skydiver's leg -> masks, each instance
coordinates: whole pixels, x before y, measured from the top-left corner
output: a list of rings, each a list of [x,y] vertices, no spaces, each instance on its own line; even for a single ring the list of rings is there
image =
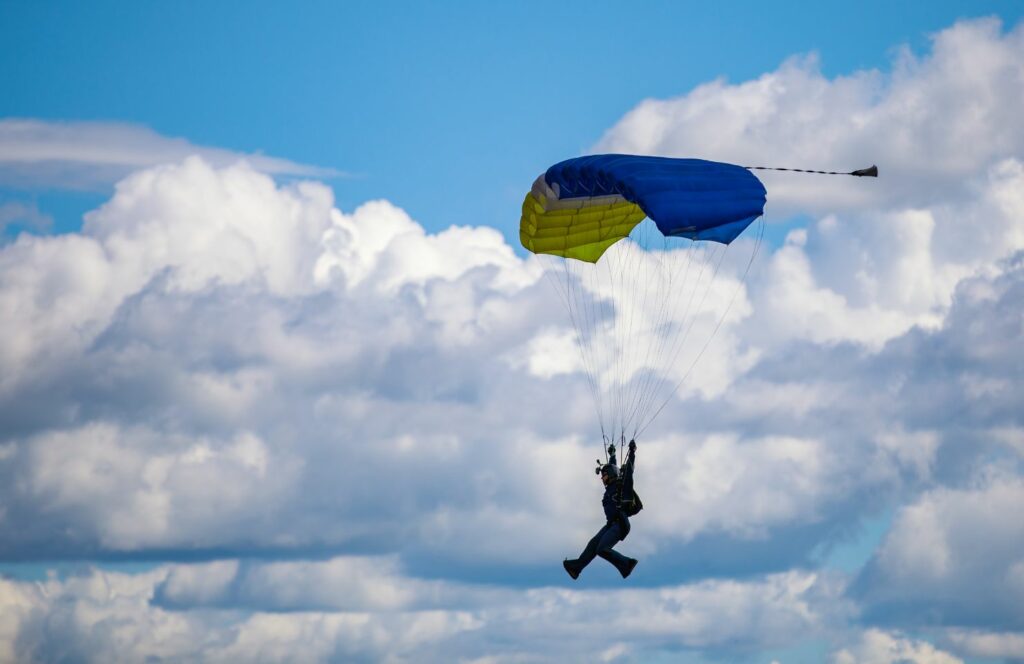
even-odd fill
[[[607,533],[609,527],[606,523],[588,543],[583,551],[577,561],[580,570],[586,567],[595,557],[598,553],[600,547],[600,543]]]
[[[597,555],[614,565],[623,577],[628,577],[637,563],[637,560],[628,557],[614,550],[614,545],[622,540],[623,530],[621,524],[615,523],[606,527],[597,544]]]
[[[572,560],[568,560],[563,563],[566,569],[574,578],[598,555],[599,545],[609,527],[606,523],[588,543],[578,559]]]

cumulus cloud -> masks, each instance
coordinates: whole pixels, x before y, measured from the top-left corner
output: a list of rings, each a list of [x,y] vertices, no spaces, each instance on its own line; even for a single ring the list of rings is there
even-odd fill
[[[898,633],[891,633],[875,629],[865,631],[858,644],[852,648],[843,649],[835,653],[832,660],[834,664],[961,664],[963,660],[949,653],[942,651],[926,641],[906,637]]]
[[[300,164],[284,159],[257,154],[244,154],[220,148],[194,145],[182,138],[167,137],[143,126],[117,122],[49,121],[25,118],[0,119],[0,186],[57,188],[62,189],[105,189],[133,171],[161,164],[179,162],[188,157],[198,155],[209,163],[225,167],[244,158],[254,169],[267,174],[321,177],[342,175],[336,170]]]
[[[916,624],[945,624],[975,626],[998,624],[1019,630],[1024,628],[1024,528],[1019,519],[1008,518],[1024,501],[1024,482],[1018,474],[1008,475],[997,470],[994,476],[978,478],[979,486],[961,489],[941,488],[926,493],[917,501],[902,510],[874,559],[863,573],[861,590],[874,614],[885,620]]]
[[[251,531],[262,546],[281,547],[334,543],[360,536],[360,527],[342,517],[324,532],[320,519],[286,518],[295,530],[253,526],[280,515],[269,501],[296,515],[318,504],[335,505],[342,513],[359,514],[362,500],[378,506],[365,525],[391,512],[392,539],[418,530],[406,521],[411,504],[373,499],[383,477],[404,478],[412,502],[420,491],[460,497],[451,504],[434,495],[435,520],[472,498],[462,468],[478,458],[526,454],[485,421],[510,422],[507,409],[552,410],[519,385],[503,354],[529,339],[538,268],[517,258],[495,230],[454,228],[433,237],[388,203],[371,203],[348,216],[333,208],[329,189],[310,182],[281,187],[244,164],[217,170],[197,157],[180,164],[144,171],[121,182],[110,202],[88,216],[82,233],[51,237],[23,236],[3,250],[0,307],[20,325],[4,327],[3,384],[6,438],[17,437],[16,452],[4,460],[11,482],[10,521],[43,510],[59,522],[75,523],[66,540],[80,546],[116,549],[218,547],[252,540]],[[49,531],[26,527],[5,546],[41,546]],[[494,492],[484,477],[498,475],[493,460],[481,472],[479,491]],[[493,409],[484,394],[494,390],[512,393]],[[213,481],[231,467],[242,473],[231,483]],[[311,477],[326,494],[300,490]],[[284,493],[272,498],[268,483],[279,484]],[[358,474],[345,458],[359,454]],[[538,470],[532,482],[547,486]],[[350,477],[337,487],[334,475]],[[552,492],[537,491],[531,503]]]
[[[1019,160],[1006,160],[992,165],[985,175],[977,177],[971,198],[922,210],[901,210],[825,216],[807,228],[791,232],[783,249],[772,254],[763,271],[750,280],[757,313],[751,320],[768,340],[806,339],[819,343],[850,341],[876,347],[916,326],[934,328],[942,321],[951,304],[956,286],[971,275],[998,272],[998,262],[1024,248],[1019,219],[1024,211],[1024,168]]]
[[[334,209],[328,191],[312,183],[281,187],[245,166],[216,169],[196,159],[126,179],[111,202],[89,216],[82,234],[23,239],[4,248],[6,303],[32,327],[11,343],[4,401],[4,553],[8,558],[122,555],[213,558],[207,566],[176,566],[145,591],[180,627],[183,609],[226,611],[263,607],[233,633],[304,634],[324,628],[322,658],[332,658],[338,635],[353,638],[352,613],[382,616],[376,634],[437,619],[441,633],[479,634],[511,617],[480,617],[508,601],[504,583],[536,583],[561,578],[553,561],[582,547],[598,517],[599,486],[582,470],[595,449],[575,436],[592,415],[579,375],[536,376],[509,354],[529,352],[538,336],[567,326],[535,263],[516,258],[496,232],[463,228],[432,237],[391,204],[379,202],[346,214]],[[773,572],[810,563],[812,551],[891,498],[945,476],[978,453],[1012,454],[1018,398],[1012,388],[1020,337],[1012,334],[1024,273],[1020,259],[1010,259],[993,275],[963,280],[940,327],[903,335],[880,349],[807,342],[761,359],[717,398],[689,397],[686,410],[665,412],[665,433],[641,442],[641,476],[648,507],[624,548],[643,556],[651,579],[687,575]],[[807,628],[807,617],[784,609],[770,626],[688,615],[667,609],[664,631],[685,634],[681,647],[749,649],[783,645]],[[714,607],[733,593],[728,583],[708,581],[635,595],[636,612],[648,627],[658,601]],[[935,400],[957,406],[976,436],[998,430],[987,447],[968,452],[946,429]],[[406,271],[390,251],[406,256],[417,241],[428,256],[455,252],[438,275],[418,264]],[[204,190],[209,209],[181,212],[163,188]],[[966,367],[938,396],[923,378],[934,367]],[[292,559],[254,564],[219,558],[234,551]],[[93,284],[59,273],[81,253]],[[765,583],[792,583],[798,596],[819,582],[783,574]],[[269,645],[252,636],[231,644],[236,654]],[[343,551],[381,556],[303,560]],[[234,190],[265,201],[252,207],[233,200]],[[546,615],[572,615],[571,595]],[[587,570],[592,584],[610,581],[609,570]],[[508,534],[529,532],[529,547],[515,546]],[[357,242],[365,227],[391,236]],[[274,210],[291,236],[260,214]],[[829,601],[840,605],[842,583],[830,586]],[[706,630],[721,624],[739,625],[721,634]],[[403,576],[403,567],[436,580]],[[266,613],[303,613],[302,620]]]
[[[1024,632],[989,632],[981,630],[951,630],[947,635],[948,640],[958,649],[970,657],[993,658],[1002,658],[1008,661],[1024,661]]]
[[[124,429],[97,422],[80,428],[45,434],[25,445],[27,474],[19,477],[23,499],[58,522],[66,518],[66,527],[82,545],[122,551],[182,547],[198,539],[206,547],[228,544],[247,538],[249,530],[269,527],[274,520],[273,506],[281,501],[280,494],[295,482],[302,460],[270,452],[265,443],[252,434],[240,433],[227,440],[170,436],[144,429]],[[263,504],[258,511],[251,508],[258,496]],[[14,535],[11,545],[22,538]]]
[[[180,165],[140,173],[118,184],[118,193],[108,204],[87,216],[85,232],[50,238],[23,236],[3,250],[0,262],[4,275],[0,303],[6,319],[20,321],[18,326],[5,326],[1,364],[6,385],[17,379],[22,369],[47,355],[54,361],[78,353],[108,326],[112,315],[127,297],[138,294],[148,282],[163,271],[172,271],[167,288],[193,292],[212,281],[228,285],[264,279],[271,294],[309,290],[312,275],[294,273],[303,258],[296,253],[314,251],[330,216],[331,196],[325,186],[302,183],[280,191],[269,177],[257,174],[249,166],[234,166],[218,172],[200,158],[190,158]]]
[[[460,631],[476,627],[471,616],[457,612],[419,612],[375,615],[358,612],[299,612],[287,614],[259,612],[215,611],[178,612],[165,610],[151,603],[155,585],[169,574],[165,568],[148,573],[131,575],[93,572],[63,580],[52,578],[37,585],[0,580],[0,591],[7,600],[0,616],[18,632],[18,639],[3,644],[11,661],[52,661],[70,657],[87,661],[134,661],[152,658],[188,659],[194,661],[294,661],[297,652],[314,661],[349,661],[357,659],[408,661],[419,648]]]

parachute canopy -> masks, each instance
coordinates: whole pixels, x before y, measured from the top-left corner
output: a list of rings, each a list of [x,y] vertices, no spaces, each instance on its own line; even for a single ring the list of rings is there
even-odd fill
[[[762,183],[749,170],[735,165],[705,160],[607,154],[574,158],[555,164],[537,179],[524,200],[520,225],[520,239],[526,249],[539,254],[550,254],[595,263],[609,247],[630,234],[635,226],[649,216],[664,236],[729,244],[753,221],[763,214],[766,192]]]
[[[586,373],[604,441],[624,441],[641,433],[667,404],[698,361],[737,298],[742,295],[745,276],[757,252],[764,224],[749,242],[735,241],[763,212],[767,192],[757,177],[744,167],[705,160],[607,154],[575,158],[558,163],[537,178],[523,203],[519,234],[524,247],[535,253],[569,313],[581,369]]]

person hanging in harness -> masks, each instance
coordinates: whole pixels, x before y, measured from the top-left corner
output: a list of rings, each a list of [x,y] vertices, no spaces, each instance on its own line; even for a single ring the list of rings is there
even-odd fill
[[[614,545],[625,539],[630,531],[629,516],[635,515],[643,506],[633,488],[633,473],[635,462],[636,442],[631,440],[628,446],[627,458],[621,470],[615,464],[615,445],[609,447],[609,462],[597,469],[605,486],[602,503],[606,518],[606,523],[588,543],[579,558],[563,560],[563,567],[573,579],[577,579],[582,570],[598,555],[616,567],[623,578],[629,577],[638,561],[614,550]]]

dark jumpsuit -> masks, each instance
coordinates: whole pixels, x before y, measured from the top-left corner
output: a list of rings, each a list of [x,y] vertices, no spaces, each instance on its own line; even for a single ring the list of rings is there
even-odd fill
[[[621,482],[626,482],[632,488],[632,477],[633,455],[631,454],[622,469],[622,477],[606,486],[602,500],[602,504],[606,518],[606,523],[588,543],[579,558],[574,561],[568,561],[578,573],[592,561],[595,556],[599,556],[614,565],[623,576],[627,575],[635,564],[634,560],[623,555],[614,550],[613,546],[627,537],[630,531],[630,521],[620,508],[618,500]]]

